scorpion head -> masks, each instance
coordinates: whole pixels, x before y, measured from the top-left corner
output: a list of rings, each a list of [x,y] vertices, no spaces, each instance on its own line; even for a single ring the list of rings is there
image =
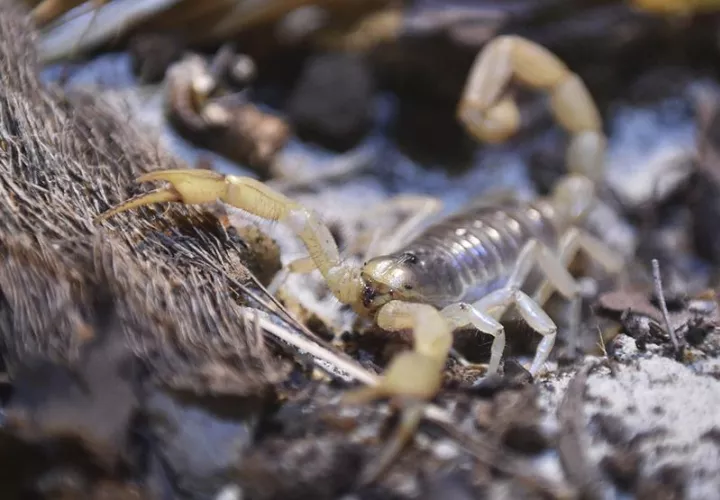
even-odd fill
[[[419,298],[417,293],[418,283],[418,257],[410,252],[396,255],[377,257],[370,260],[363,266],[361,276],[363,283],[362,302],[367,309],[374,310],[392,300],[414,301]]]

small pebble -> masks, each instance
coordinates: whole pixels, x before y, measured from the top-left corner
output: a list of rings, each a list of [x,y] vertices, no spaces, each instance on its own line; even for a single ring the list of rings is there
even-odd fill
[[[603,469],[613,480],[618,487],[624,490],[630,490],[636,483],[639,472],[641,459],[636,453],[629,451],[619,451],[603,458],[600,465]]]
[[[324,54],[312,58],[308,61],[290,98],[287,111],[291,122],[298,136],[302,139],[332,150],[344,152],[356,146],[370,130],[374,116],[373,98],[375,90],[375,84],[369,68],[360,57],[347,54]]]
[[[459,454],[459,450],[457,446],[454,442],[447,440],[441,440],[434,445],[432,450],[434,455],[439,459],[448,461],[456,458]]]

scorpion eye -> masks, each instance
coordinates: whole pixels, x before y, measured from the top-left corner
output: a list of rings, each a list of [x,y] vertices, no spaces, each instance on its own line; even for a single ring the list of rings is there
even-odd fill
[[[415,264],[418,262],[418,258],[415,254],[407,252],[402,255],[402,257],[404,262],[408,264]]]

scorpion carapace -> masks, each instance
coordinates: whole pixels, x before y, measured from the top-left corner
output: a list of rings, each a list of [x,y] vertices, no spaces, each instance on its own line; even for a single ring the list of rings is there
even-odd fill
[[[399,252],[370,260],[360,269],[342,260],[329,230],[313,212],[256,180],[200,170],[161,170],[143,176],[140,181],[167,181],[171,185],[128,201],[97,217],[101,220],[124,210],[152,203],[174,201],[193,204],[221,201],[265,219],[286,223],[306,245],[310,259],[340,302],[351,305],[356,312],[374,319],[379,327],[391,331],[410,329],[413,334],[413,349],[395,356],[376,385],[348,393],[347,401],[356,403],[389,396],[406,408],[397,434],[377,461],[369,466],[362,480],[371,480],[384,470],[417,426],[424,402],[434,397],[441,387],[443,370],[452,346],[452,333],[457,327],[471,326],[494,337],[487,374],[497,373],[505,344],[505,332],[500,320],[511,305],[542,338],[529,369],[533,377],[540,372],[555,342],[557,326],[541,307],[555,289],[570,301],[576,298],[579,290],[567,267],[580,249],[612,271],[620,270],[622,261],[600,241],[576,227],[592,205],[595,181],[602,178],[605,142],[598,111],[582,81],[549,51],[525,39],[505,36],[489,42],[478,57],[459,105],[459,118],[479,140],[501,140],[518,127],[517,106],[504,93],[512,78],[550,93],[552,110],[560,123],[573,134],[568,153],[569,175],[562,179],[549,197],[526,203],[484,203],[429,227]],[[522,290],[529,273],[536,268],[542,280],[532,297]]]

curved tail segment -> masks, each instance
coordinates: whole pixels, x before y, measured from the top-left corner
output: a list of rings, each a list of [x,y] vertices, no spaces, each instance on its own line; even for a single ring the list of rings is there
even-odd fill
[[[568,172],[588,177],[595,182],[600,182],[604,175],[606,141],[599,112],[591,95],[580,77],[574,73],[555,55],[540,45],[518,36],[501,36],[486,44],[473,64],[457,110],[458,119],[473,136],[486,143],[497,143],[503,141],[518,131],[521,121],[518,106],[507,91],[513,80],[531,88],[544,91],[549,95],[551,111],[558,123],[570,133],[572,137],[567,153]]]

